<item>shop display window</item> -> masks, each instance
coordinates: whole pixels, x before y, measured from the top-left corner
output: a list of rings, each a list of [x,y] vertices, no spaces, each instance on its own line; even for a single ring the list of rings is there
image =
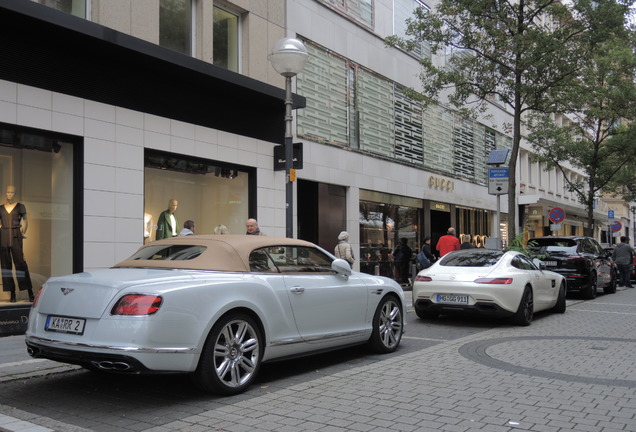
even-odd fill
[[[486,241],[490,234],[491,218],[492,216],[490,212],[479,209],[469,208],[458,206],[456,208],[456,224],[457,222],[456,231],[461,242],[464,235],[470,235],[470,242],[476,247],[486,247]]]
[[[222,164],[218,162],[161,152],[147,151],[145,161],[144,242],[152,241],[158,238],[165,238],[163,232],[167,232],[166,225],[162,222],[161,213],[169,209],[171,200],[176,200],[176,209],[174,213],[176,224],[175,231],[178,235],[183,229],[185,221],[194,221],[194,234],[214,234],[214,229],[220,225],[225,226],[231,234],[243,234],[245,230],[245,221],[254,215],[250,213],[249,198],[250,182],[253,175],[253,169],[239,166]],[[173,233],[167,233],[168,238]]]
[[[74,160],[77,142],[72,138],[68,139],[45,132],[17,128],[11,125],[0,124],[0,220],[2,224],[0,231],[0,262],[2,266],[2,290],[0,294],[0,304],[10,304],[30,301],[49,277],[68,274],[79,270],[75,252],[74,229],[81,229],[81,222],[75,224],[74,205]]]
[[[418,226],[420,218],[421,209],[395,204],[368,202],[360,201],[360,271],[369,274],[375,274],[394,278],[394,265],[393,252],[401,238],[407,238],[409,247],[415,252],[419,249],[419,243]]]

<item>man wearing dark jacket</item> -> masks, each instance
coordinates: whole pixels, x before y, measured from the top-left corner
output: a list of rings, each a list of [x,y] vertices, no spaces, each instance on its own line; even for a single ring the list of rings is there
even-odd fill
[[[612,257],[616,264],[618,269],[619,279],[618,286],[624,286],[628,288],[632,288],[631,281],[631,267],[633,263],[633,252],[631,247],[629,244],[629,239],[625,236],[621,236],[621,243],[615,246]]]

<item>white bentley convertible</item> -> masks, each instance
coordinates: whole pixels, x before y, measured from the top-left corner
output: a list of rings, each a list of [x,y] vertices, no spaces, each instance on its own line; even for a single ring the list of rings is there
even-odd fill
[[[401,287],[391,279],[354,272],[346,261],[338,259],[312,243],[293,239],[262,236],[188,236],[156,241],[142,247],[131,257],[111,268],[49,279],[32,305],[26,339],[29,355],[83,366],[88,369],[125,373],[191,373],[196,384],[205,390],[222,394],[237,394],[252,384],[262,362],[366,343],[379,353],[394,352],[400,343],[405,323],[406,305]]]

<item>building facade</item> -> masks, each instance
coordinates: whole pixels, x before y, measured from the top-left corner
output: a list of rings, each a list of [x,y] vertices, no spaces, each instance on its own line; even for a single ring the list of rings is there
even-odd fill
[[[294,186],[294,235],[333,250],[340,230],[349,231],[358,270],[392,276],[392,252],[401,237],[416,251],[426,235],[436,241],[451,225],[481,247],[490,238],[507,239],[506,199],[501,199],[501,215],[497,215],[497,197],[488,193],[488,155],[494,150],[510,148],[511,140],[505,129],[511,115],[494,101],[484,120],[468,120],[440,104],[425,108],[405,95],[404,88],[418,89],[419,57],[433,55],[425,43],[412,53],[385,47],[384,37],[404,33],[404,21],[416,7],[427,7],[420,0],[233,0],[4,0],[0,6],[0,30],[3,42],[0,60],[0,189],[13,185],[28,213],[29,231],[23,245],[36,291],[49,276],[107,267],[129,256],[141,245],[156,238],[156,223],[171,199],[177,201],[177,221],[195,220],[197,234],[212,234],[215,226],[225,224],[232,233],[244,233],[246,218],[255,217],[267,235],[285,235],[285,173],[274,169],[274,146],[284,142],[284,82],[266,60],[275,41],[287,35],[304,41],[311,59],[294,83],[294,141],[302,144],[303,167]],[[521,154],[518,182],[526,221],[534,236],[546,232],[546,212],[555,204],[568,208],[567,233],[580,223],[574,217],[581,207],[558,186],[543,188],[537,183],[544,173]],[[439,54],[437,61],[458,53]],[[540,212],[541,219],[528,217]]]

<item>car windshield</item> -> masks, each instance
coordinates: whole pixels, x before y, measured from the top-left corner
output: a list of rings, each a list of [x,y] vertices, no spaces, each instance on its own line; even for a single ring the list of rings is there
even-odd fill
[[[528,245],[529,249],[535,252],[544,253],[552,253],[575,254],[577,249],[577,244],[574,239],[552,238],[541,238],[531,240]]]
[[[206,248],[205,246],[195,245],[157,245],[142,248],[129,259],[134,260],[169,260],[173,261],[190,260],[199,256]]]
[[[500,259],[504,253],[503,251],[495,250],[476,249],[476,250],[459,251],[445,255],[440,262],[440,266],[469,267],[487,267],[495,265]]]

